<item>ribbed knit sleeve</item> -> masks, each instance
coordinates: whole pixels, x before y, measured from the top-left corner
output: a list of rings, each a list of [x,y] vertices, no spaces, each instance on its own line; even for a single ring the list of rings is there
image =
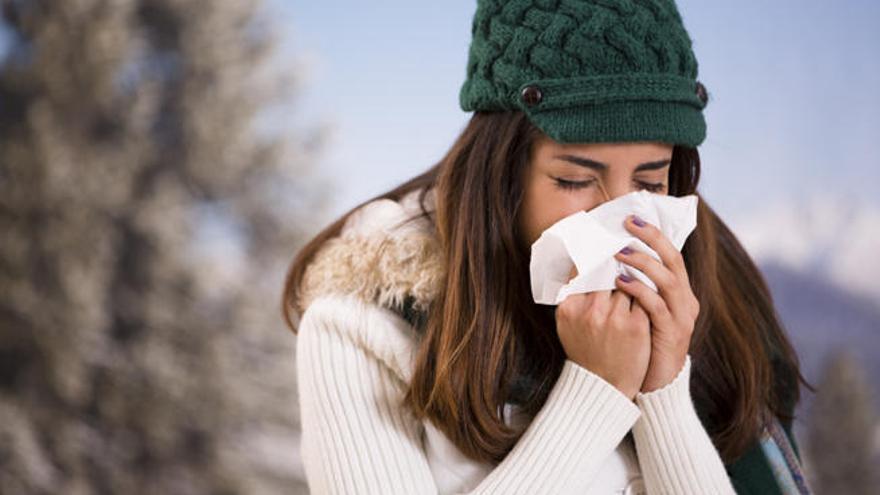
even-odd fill
[[[642,412],[641,416],[633,427],[633,436],[648,494],[736,494],[719,454],[699,419],[692,401],[689,388],[691,364],[691,356],[687,355],[682,369],[673,381],[661,388],[650,392],[637,394],[635,400]]]
[[[313,301],[303,315],[299,326],[296,353],[302,428],[301,453],[308,483],[313,493],[356,493],[415,494],[438,493],[421,441],[421,424],[398,403],[404,392],[410,371],[407,366],[413,348],[406,345],[406,322],[390,311],[349,297],[323,296]],[[641,414],[637,405],[603,379],[571,361],[566,361],[560,375],[545,404],[508,456],[469,493],[486,494],[583,493],[603,461],[612,453]]]

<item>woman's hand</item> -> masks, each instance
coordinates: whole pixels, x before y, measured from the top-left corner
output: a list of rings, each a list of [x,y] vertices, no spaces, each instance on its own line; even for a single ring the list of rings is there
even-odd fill
[[[568,358],[583,367],[600,376],[632,400],[644,382],[651,355],[650,319],[633,297],[622,291],[603,290],[586,293],[569,295],[557,307],[555,312],[557,334]],[[577,273],[574,267],[569,276],[574,277]]]
[[[651,356],[648,370],[640,392],[649,392],[662,387],[671,382],[683,367],[699,310],[699,303],[692,291],[682,255],[663,234],[658,228],[639,219],[641,226],[634,220],[634,214],[624,223],[627,230],[644,242],[660,256],[660,262],[644,252],[633,251],[629,254],[617,253],[614,258],[644,272],[658,288],[658,293],[638,280],[624,281],[620,276],[616,280],[617,287],[634,297],[648,313],[651,323]]]

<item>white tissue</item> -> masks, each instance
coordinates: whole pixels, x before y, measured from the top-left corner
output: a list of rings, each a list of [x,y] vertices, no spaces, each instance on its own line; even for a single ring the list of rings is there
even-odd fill
[[[687,238],[696,226],[698,196],[694,195],[679,197],[664,195],[642,190],[629,193],[602,204],[587,212],[580,211],[560,220],[545,230],[531,248],[530,273],[533,298],[539,304],[558,305],[570,294],[616,289],[615,278],[620,274],[627,274],[657,291],[657,287],[643,272],[614,258],[615,254],[625,246],[648,254],[659,261],[659,255],[645,243],[626,230],[624,223],[629,214],[635,214],[647,222],[659,228],[677,250],[681,250]],[[572,266],[577,268],[578,275],[569,281]]]

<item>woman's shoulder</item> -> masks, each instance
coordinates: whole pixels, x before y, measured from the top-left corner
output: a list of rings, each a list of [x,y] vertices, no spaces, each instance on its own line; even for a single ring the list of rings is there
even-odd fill
[[[323,296],[349,295],[362,302],[374,304],[403,315],[410,315],[426,310],[438,292],[445,271],[433,221],[421,215],[420,190],[413,190],[398,200],[378,199],[363,205],[350,214],[339,235],[328,240],[315,255],[305,270],[300,294],[302,307],[307,308],[316,299]],[[430,188],[424,198],[425,209],[431,214],[434,209],[434,191]]]
[[[319,357],[325,366],[361,365],[362,360],[352,359],[352,350],[377,361],[389,369],[402,383],[410,383],[412,372],[412,365],[417,352],[419,339],[408,322],[395,312],[351,295],[341,294],[329,294],[316,297],[301,316],[297,338],[297,360],[302,353]]]

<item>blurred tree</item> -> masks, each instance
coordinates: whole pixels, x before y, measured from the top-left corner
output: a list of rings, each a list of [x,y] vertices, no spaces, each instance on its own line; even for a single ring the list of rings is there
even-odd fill
[[[259,493],[304,490],[298,466],[294,339],[281,323],[279,306],[284,269],[303,239],[306,216],[322,206],[304,179],[309,153],[321,147],[322,131],[305,131],[300,138],[286,137],[261,120],[299,81],[289,69],[270,63],[275,43],[271,24],[259,0],[0,0],[11,44],[0,71],[0,493]]]
[[[880,420],[875,410],[870,386],[859,363],[848,351],[838,351],[829,355],[820,380],[808,427],[808,443],[810,463],[808,472],[811,476],[811,484],[819,494],[876,494],[880,488],[880,473],[877,469],[877,455],[876,434]]]

